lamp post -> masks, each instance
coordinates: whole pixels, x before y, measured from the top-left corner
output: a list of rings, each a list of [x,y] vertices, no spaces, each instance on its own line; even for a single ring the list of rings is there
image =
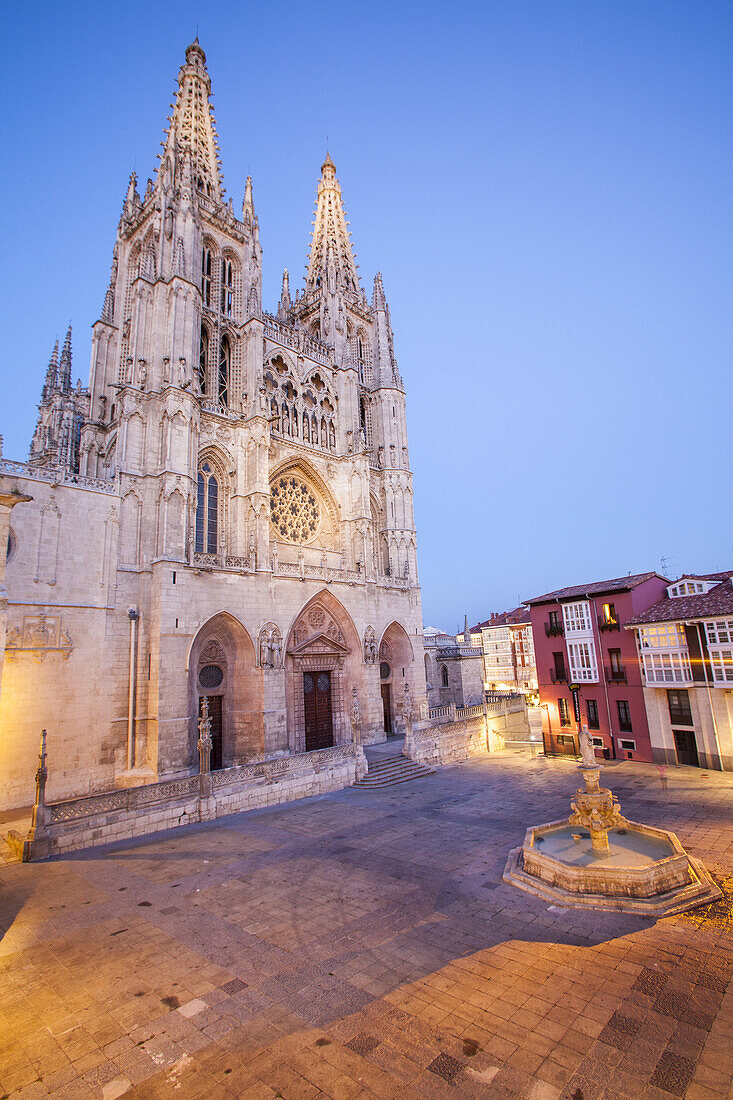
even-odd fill
[[[551,744],[552,736],[550,715],[549,710],[549,704],[545,703],[539,703],[539,708],[546,711],[548,723],[548,730],[550,738],[550,746]],[[546,758],[548,755],[548,751],[545,736],[544,723],[542,723],[543,752]]]

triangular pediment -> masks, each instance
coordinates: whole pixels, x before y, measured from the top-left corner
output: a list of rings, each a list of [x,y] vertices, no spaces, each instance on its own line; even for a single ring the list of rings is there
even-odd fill
[[[291,648],[287,651],[290,656],[321,655],[346,656],[351,652],[348,648],[325,633],[318,633],[300,644]]]

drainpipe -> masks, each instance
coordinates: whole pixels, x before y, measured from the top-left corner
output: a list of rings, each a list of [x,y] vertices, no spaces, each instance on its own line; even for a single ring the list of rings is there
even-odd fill
[[[135,765],[135,743],[137,660],[138,626],[140,614],[136,608],[130,607],[128,612],[130,623],[129,687],[128,700],[127,747],[127,770],[131,771]]]
[[[614,760],[617,759],[616,745],[612,725],[612,717],[608,692],[608,687],[605,672],[605,665],[600,635],[600,630],[598,627],[596,611],[594,602],[590,595],[585,595],[591,607],[591,621],[594,643],[597,637],[598,642],[597,653],[599,667],[599,677],[603,687],[608,719],[609,735],[611,742],[611,748]]]
[[[717,724],[714,711],[708,673],[708,661],[705,656],[707,648],[703,640],[701,625],[698,621],[694,623],[685,623],[685,625],[694,625],[697,631],[703,668],[705,675],[705,680],[710,711],[716,747],[719,760],[719,767],[722,772],[723,769],[723,761],[720,744]]]

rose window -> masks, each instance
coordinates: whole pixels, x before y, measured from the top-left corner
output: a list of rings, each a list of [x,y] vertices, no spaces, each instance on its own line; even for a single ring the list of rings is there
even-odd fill
[[[316,536],[319,519],[319,505],[313,492],[306,484],[293,476],[278,478],[271,487],[271,521],[278,534],[283,538],[295,543],[308,543]]]

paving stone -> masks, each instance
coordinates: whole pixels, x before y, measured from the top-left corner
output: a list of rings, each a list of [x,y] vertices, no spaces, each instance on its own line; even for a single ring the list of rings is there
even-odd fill
[[[508,849],[520,843],[527,825],[564,816],[577,783],[574,763],[498,755],[437,771],[428,782],[371,792],[341,791],[44,864],[0,866],[0,926],[9,904],[0,960],[0,1095],[101,1097],[103,1087],[124,1076],[134,1097],[283,1097],[288,1100],[341,1096],[409,1100],[456,1096],[548,1100],[582,1093],[584,1100],[670,1100],[687,1081],[687,1100],[726,1096],[733,1073],[733,921],[733,823],[729,823],[730,780],[712,773],[703,785],[692,770],[679,777],[686,796],[673,806],[657,798],[648,782],[655,770],[632,762],[614,765],[611,784],[630,817],[672,827],[692,853],[708,861],[711,844],[724,903],[654,923],[628,915],[550,907],[500,881]]]

